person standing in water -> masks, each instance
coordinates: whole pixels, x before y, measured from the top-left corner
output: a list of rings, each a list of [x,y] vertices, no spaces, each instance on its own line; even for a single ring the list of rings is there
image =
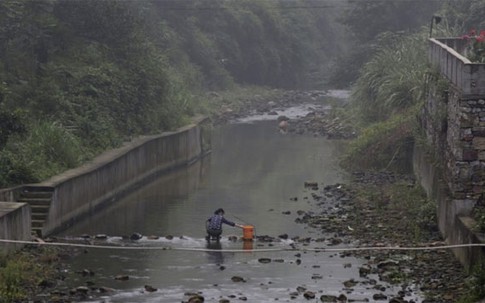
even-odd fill
[[[222,224],[226,224],[230,226],[236,227],[243,228],[243,225],[240,225],[226,219],[224,217],[225,212],[222,208],[218,208],[211,217],[207,219],[206,224],[207,235],[206,238],[208,240],[215,240],[219,241],[222,233]]]

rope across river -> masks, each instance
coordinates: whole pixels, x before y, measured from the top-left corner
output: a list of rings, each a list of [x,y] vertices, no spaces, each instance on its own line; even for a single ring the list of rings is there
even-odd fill
[[[435,250],[440,250],[470,247],[485,247],[485,243],[455,244],[457,245],[435,245],[407,247],[397,246],[384,246],[362,247],[324,247],[311,248],[291,246],[291,247],[243,249],[215,249],[195,247],[152,246],[127,246],[101,245],[74,243],[51,242],[39,241],[30,241],[16,240],[0,239],[0,243],[6,243],[32,245],[45,246],[60,246],[103,249],[122,250],[150,250],[173,251],[204,252],[210,252],[253,253],[269,252],[294,251],[321,252],[341,252],[364,251],[412,251]]]

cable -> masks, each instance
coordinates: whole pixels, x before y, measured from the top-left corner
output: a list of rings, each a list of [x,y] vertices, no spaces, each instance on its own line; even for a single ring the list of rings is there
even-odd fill
[[[380,251],[387,250],[410,251],[433,250],[438,250],[471,247],[485,247],[485,243],[476,243],[451,245],[431,246],[409,247],[392,246],[382,247],[350,247],[328,248],[300,248],[296,247],[284,248],[273,248],[251,249],[214,249],[191,247],[193,248],[180,248],[168,246],[160,246],[156,247],[144,246],[119,246],[101,245],[81,244],[52,242],[42,242],[32,241],[14,240],[0,239],[0,242],[6,243],[23,244],[36,245],[80,247],[87,248],[107,249],[128,250],[165,250],[180,251],[203,252],[223,252],[242,253],[255,252],[253,253],[264,252],[291,251],[324,252],[338,252],[361,251]]]
[[[364,0],[350,1],[347,3],[337,0],[324,0],[322,1],[308,1],[312,4],[303,5],[299,4],[290,5],[286,4],[282,1],[277,1],[274,3],[281,6],[276,6],[265,7],[270,9],[287,10],[321,9],[338,8],[356,8],[355,4],[367,2],[371,3],[374,2],[406,2],[411,3],[415,2],[417,3],[422,0]],[[183,7],[182,5],[162,7],[163,10],[172,11],[218,11],[222,10],[235,9],[222,6],[192,6],[194,7],[188,6],[195,3],[188,3],[188,5]],[[426,0],[429,1],[440,2],[444,0]],[[318,2],[322,2],[319,5]]]

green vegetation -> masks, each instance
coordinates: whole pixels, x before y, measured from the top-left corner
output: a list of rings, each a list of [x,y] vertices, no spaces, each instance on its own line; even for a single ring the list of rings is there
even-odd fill
[[[366,59],[355,82],[351,99],[352,112],[347,113],[362,131],[358,139],[350,145],[348,152],[343,158],[343,164],[349,167],[358,167],[380,169],[388,168],[398,170],[403,167],[394,159],[404,159],[409,149],[405,147],[414,142],[421,142],[419,127],[415,120],[428,93],[443,93],[446,89],[438,73],[430,67],[427,61],[427,39],[429,35],[428,21],[422,23],[423,27],[414,33],[398,31],[386,32],[378,31],[383,28],[378,26],[363,27],[361,20],[351,17],[367,11],[379,11],[387,17],[386,10],[390,10],[395,5],[405,5],[401,8],[406,15],[406,4],[393,4],[389,3],[387,7],[375,5],[362,1],[362,12],[354,11],[345,21],[356,32],[361,31],[360,36],[367,38],[374,43],[368,44],[365,53]],[[443,1],[438,11],[430,13],[428,17],[433,14],[441,16],[442,21],[433,28],[433,36],[444,37],[454,37],[463,35],[473,28],[478,29],[485,26],[481,17],[485,11],[485,0],[461,0],[459,1]],[[431,123],[443,123],[439,116]],[[430,0],[428,10],[433,8]],[[392,29],[391,22],[388,27]]]
[[[348,113],[361,129],[359,137],[351,143],[341,162],[350,169],[359,168],[381,170],[390,169],[401,172],[405,172],[396,160],[409,158],[409,147],[414,143],[420,144],[424,141],[417,120],[420,111],[428,93],[439,99],[447,91],[446,82],[427,64],[426,42],[429,32],[429,27],[423,27],[421,31],[413,34],[381,33],[375,35],[378,46],[367,52],[368,56],[355,83],[351,100],[354,111]],[[404,231],[395,234],[407,233],[414,235],[414,241],[418,242],[422,239],[425,232],[435,229],[436,204],[422,197],[411,187],[404,185],[393,189],[389,187],[373,188],[368,186],[359,193],[361,200],[370,203],[374,200],[374,205],[380,211],[388,216],[394,212],[399,211],[407,226],[400,227]],[[485,29],[483,15],[485,11],[485,0],[464,0],[462,1],[443,1],[441,9],[436,14],[442,16],[442,22],[434,28],[433,36],[444,37],[452,37],[461,36],[471,29]],[[472,271],[467,281],[467,295],[461,298],[459,302],[464,303],[476,302],[484,297],[484,282],[485,276],[482,264]],[[437,108],[433,122],[437,126],[445,127],[441,109]],[[481,229],[485,217],[482,209],[477,209],[475,216]],[[440,156],[431,150],[430,156],[434,158]]]
[[[0,175],[0,187],[40,181],[65,170],[79,165],[100,153],[136,136],[170,130],[184,124],[195,114],[211,115],[226,110],[237,110],[251,103],[282,93],[280,89],[337,88],[346,88],[353,83],[351,106],[332,114],[346,115],[343,120],[361,130],[359,138],[351,142],[342,163],[349,168],[390,169],[402,171],[413,143],[420,141],[416,118],[431,86],[439,87],[443,84],[427,63],[428,21],[434,13],[442,16],[442,22],[434,27],[433,36],[460,36],[472,29],[485,29],[485,0],[424,1],[420,0],[398,1],[379,0],[365,1],[340,1],[346,5],[332,7],[315,0],[205,0],[191,1],[169,0],[124,1],[114,0],[5,0],[0,2]],[[359,193],[361,200],[376,201],[379,210],[403,212],[409,220],[404,227],[417,243],[423,238],[423,233],[435,219],[435,206],[415,187],[408,184],[397,184],[388,187],[368,188]],[[27,255],[0,260],[0,301],[10,302],[24,298],[39,282],[45,268]],[[470,297],[462,300],[468,303],[483,297],[483,270],[475,270],[470,279]],[[442,123],[439,115],[433,123]],[[479,220],[485,216],[477,212]]]
[[[323,3],[317,0],[212,0],[192,1],[164,0],[129,1],[109,0],[39,0],[35,1],[5,0],[0,3],[0,36],[3,42],[0,50],[0,188],[28,182],[36,182],[75,166],[136,136],[170,130],[187,123],[194,114],[218,112],[228,101],[213,96],[227,96],[231,98],[245,87],[266,87],[271,94],[274,88],[293,89],[324,88],[327,83],[346,88],[357,73],[357,67],[363,64],[373,50],[370,46],[383,28],[393,31],[413,32],[437,5],[418,1],[391,2],[380,0],[366,3],[349,1]],[[407,11],[399,22],[393,17]],[[241,101],[231,99],[233,108]],[[241,102],[250,99],[247,95]],[[217,91],[212,95],[206,92]]]
[[[47,248],[37,248],[31,252],[27,249],[8,257],[0,256],[0,303],[23,302],[27,298],[38,291],[42,284],[47,284],[49,279],[52,279],[57,273],[54,266],[51,265],[58,260],[59,256],[55,249]]]
[[[393,33],[401,35],[412,35],[421,31],[423,25],[427,25],[430,18],[446,1],[427,1],[413,0],[401,1],[374,0],[370,1],[349,1],[351,5],[339,19],[348,29],[345,39],[349,42],[347,51],[342,53],[336,61],[335,69],[329,76],[328,82],[334,87],[340,87],[347,88],[349,83],[356,83],[360,77],[359,71],[368,61],[372,59],[376,51],[375,47],[381,45],[383,33]],[[423,45],[420,48],[427,46]]]
[[[334,19],[335,10],[311,10],[306,1],[240,0],[236,1],[214,0],[193,1],[43,0],[33,1],[7,0],[0,2],[0,36],[3,42],[0,48],[0,187],[40,181],[69,168],[75,167],[105,150],[115,147],[136,136],[171,130],[188,122],[193,115],[217,112],[228,101],[213,96],[228,98],[243,92],[242,87],[300,88],[321,85],[322,81],[317,75],[325,74],[328,68],[325,62],[340,52],[342,40],[338,38],[342,28]],[[231,107],[238,106],[239,100],[231,100]],[[246,93],[246,99],[255,94],[254,90]],[[218,91],[213,95],[207,95],[211,91]]]
[[[375,123],[363,129],[358,138],[350,142],[342,159],[342,165],[349,169],[383,169],[402,168],[410,162],[406,160],[414,141],[413,136],[413,125],[416,123],[414,117],[407,112],[402,114],[394,116],[386,121]]]
[[[353,88],[351,99],[352,107],[354,111],[348,114],[352,114],[362,130],[358,139],[350,144],[350,147],[342,162],[347,167],[353,167],[357,165],[362,168],[390,169],[394,168],[399,169],[403,168],[402,162],[395,160],[407,158],[411,150],[417,125],[417,115],[424,101],[430,81],[436,78],[429,68],[427,63],[425,38],[423,33],[407,36],[385,33],[380,36],[380,43],[373,57],[363,67],[359,78]]]
[[[478,302],[485,297],[485,266],[482,262],[482,264],[476,265],[471,271],[470,275],[467,277],[466,284],[469,293],[465,295],[456,302],[459,303],[474,303]]]

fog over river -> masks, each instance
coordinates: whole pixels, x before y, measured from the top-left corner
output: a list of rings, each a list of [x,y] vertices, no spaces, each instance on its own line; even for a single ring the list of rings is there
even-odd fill
[[[396,294],[399,290],[387,285],[385,290],[359,282],[359,268],[363,261],[337,252],[299,251],[289,250],[293,247],[302,248],[326,247],[328,243],[312,241],[307,245],[298,244],[297,238],[329,238],[323,232],[294,221],[299,217],[298,210],[318,212],[318,207],[312,198],[315,190],[304,186],[305,182],[318,182],[319,188],[345,182],[345,173],[339,168],[337,160],[344,142],[306,135],[283,134],[278,130],[277,116],[259,118],[251,118],[214,128],[212,141],[213,149],[211,154],[197,163],[157,179],[62,233],[60,237],[76,238],[84,234],[91,235],[105,234],[109,238],[96,240],[95,244],[105,244],[152,249],[87,249],[71,260],[65,283],[70,288],[88,284],[111,289],[108,293],[100,293],[85,302],[186,302],[196,293],[204,297],[206,302],[298,302],[318,302],[322,295],[339,296],[343,294],[349,299],[365,302],[374,302],[373,294]],[[240,229],[224,226],[223,237],[219,244],[208,245],[205,239],[205,220],[219,207],[224,208],[227,218],[238,223],[254,225],[256,237],[266,235],[275,238],[273,242],[254,241],[246,243],[240,239],[243,233]],[[310,105],[286,110],[285,115],[305,115]],[[122,237],[140,233],[144,238],[134,241]],[[84,270],[95,272],[93,276],[78,274]],[[304,298],[308,292],[316,293],[315,299]],[[405,298],[419,303],[422,299],[413,296]],[[147,291],[146,285],[153,287],[157,291]],[[347,281],[354,281],[352,287],[348,287]],[[352,246],[351,242],[336,247]],[[174,249],[153,249],[162,246]],[[235,242],[230,236],[238,237]],[[259,249],[275,251],[256,251]]]

